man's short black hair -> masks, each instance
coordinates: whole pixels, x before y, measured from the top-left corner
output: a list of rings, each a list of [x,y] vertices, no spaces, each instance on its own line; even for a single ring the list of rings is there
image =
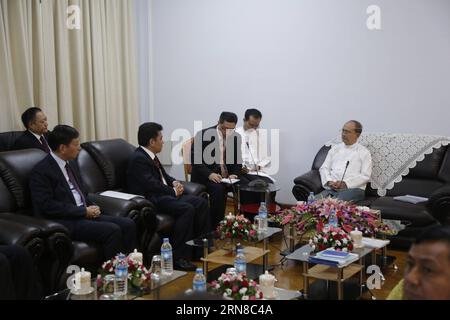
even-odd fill
[[[70,126],[66,125],[58,125],[54,127],[54,129],[49,133],[48,138],[48,144],[52,151],[54,151],[58,150],[59,146],[62,145],[69,145],[72,141],[73,140],[78,138],[79,136],[79,132],[74,128]]]
[[[219,119],[219,123],[221,124],[225,122],[235,123],[236,124],[238,120],[237,116],[235,113],[231,112],[222,112]]]
[[[40,108],[36,107],[30,107],[22,114],[21,119],[23,124],[26,129],[29,129],[29,125],[36,119],[36,115],[38,112],[42,112],[42,110]]]
[[[427,242],[446,242],[450,247],[450,226],[445,225],[435,225],[437,226],[433,226],[426,229],[415,239],[414,244],[416,245],[421,244]],[[450,255],[449,253],[449,257],[450,259]]]
[[[252,116],[255,118],[260,119],[262,118],[262,114],[259,110],[255,109],[248,109],[245,111],[244,120],[247,121],[248,121],[251,115]]]
[[[347,122],[352,122],[355,126],[355,132],[359,134],[361,134],[363,129],[363,127],[361,123],[359,121],[355,120],[351,120]]]
[[[143,124],[139,127],[138,134],[138,142],[140,146],[146,146],[149,144],[149,140],[152,139],[156,139],[160,131],[164,130],[163,129],[162,125],[152,122],[148,122]]]

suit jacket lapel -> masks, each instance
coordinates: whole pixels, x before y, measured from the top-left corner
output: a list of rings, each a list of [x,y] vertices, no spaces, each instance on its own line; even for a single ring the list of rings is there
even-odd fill
[[[72,200],[73,204],[77,205],[76,204],[76,201],[71,190],[70,189],[69,185],[64,175],[56,161],[50,154],[48,155],[49,163],[50,165],[58,177],[61,183],[61,185],[63,185],[65,189],[67,194],[69,195]]]

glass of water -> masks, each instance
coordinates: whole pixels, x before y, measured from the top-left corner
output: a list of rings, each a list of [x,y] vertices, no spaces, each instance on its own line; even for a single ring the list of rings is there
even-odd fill
[[[159,280],[161,277],[161,271],[162,265],[161,256],[159,255],[154,255],[152,258],[150,272],[151,270],[151,279],[154,280]]]

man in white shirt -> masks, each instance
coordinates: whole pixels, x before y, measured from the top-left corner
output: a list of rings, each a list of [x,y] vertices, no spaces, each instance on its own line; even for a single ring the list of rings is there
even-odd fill
[[[245,113],[243,126],[236,129],[236,132],[240,134],[242,138],[241,148],[243,165],[250,171],[256,171],[256,167],[259,171],[264,172],[264,168],[268,166],[270,162],[270,159],[267,154],[267,136],[260,129],[260,123],[262,119],[262,113],[256,109],[248,109]]]
[[[246,173],[245,177],[250,181],[257,179],[265,181],[267,183],[272,183],[272,181],[269,177],[255,175],[255,173],[264,173],[264,169],[271,163],[267,153],[267,134],[263,131],[260,130],[260,123],[262,119],[262,113],[256,109],[246,109],[244,117],[244,123],[242,127],[237,127],[236,132],[242,136],[241,150],[243,165],[243,172]],[[244,191],[241,191],[241,203],[257,203],[264,200],[264,193],[262,198],[257,193],[249,194]],[[276,192],[271,193],[272,201],[274,201]]]
[[[320,173],[322,184],[325,190],[318,196],[329,197],[329,196],[348,201],[359,201],[364,199],[366,185],[369,181],[372,171],[372,160],[369,150],[357,142],[362,130],[362,124],[354,119],[346,123],[342,130],[342,143],[333,145],[320,169]]]

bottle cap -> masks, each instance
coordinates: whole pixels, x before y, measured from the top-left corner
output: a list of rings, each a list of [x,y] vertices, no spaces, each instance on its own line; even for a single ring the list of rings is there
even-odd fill
[[[163,242],[169,242],[169,238],[163,238]]]
[[[197,268],[196,271],[196,273],[203,273],[203,269],[201,268]]]

